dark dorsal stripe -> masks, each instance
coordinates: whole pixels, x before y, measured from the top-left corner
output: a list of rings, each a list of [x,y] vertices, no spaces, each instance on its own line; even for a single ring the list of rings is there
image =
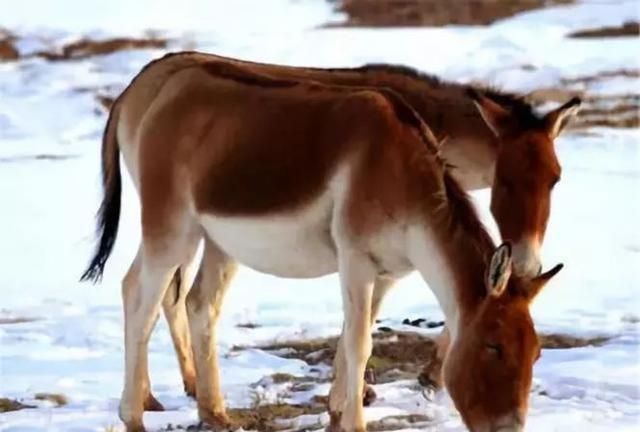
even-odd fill
[[[468,89],[474,90],[491,99],[512,113],[519,120],[521,128],[534,128],[543,126],[541,117],[535,112],[534,108],[523,96],[499,90],[499,89],[487,86],[462,84],[444,80],[434,75],[423,72],[409,66],[393,64],[373,63],[358,67],[352,68],[340,68],[324,69],[331,72],[344,73],[387,73],[393,75],[399,75],[422,82],[432,88],[442,88],[459,89],[462,95],[466,95]],[[316,68],[308,68],[311,70],[323,70]]]

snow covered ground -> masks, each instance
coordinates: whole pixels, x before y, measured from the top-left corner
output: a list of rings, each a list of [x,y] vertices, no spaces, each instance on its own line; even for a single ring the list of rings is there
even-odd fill
[[[31,321],[0,325],[0,395],[32,404],[38,408],[0,414],[0,431],[91,431],[120,430],[116,409],[122,385],[123,347],[119,281],[134,254],[139,237],[137,202],[131,184],[126,182],[123,215],[117,244],[102,285],[79,284],[78,278],[92,251],[94,216],[99,200],[99,143],[106,116],[93,97],[96,90],[113,93],[123,88],[144,64],[165,50],[138,50],[57,63],[31,59],[0,64],[0,322],[18,318]],[[23,54],[83,37],[138,36],[148,29],[171,39],[169,50],[192,48],[253,60],[313,66],[346,66],[372,62],[399,62],[454,79],[488,81],[512,90],[528,91],[560,84],[564,79],[620,70],[640,70],[639,38],[593,39],[566,39],[568,31],[638,20],[640,13],[636,1],[589,1],[527,13],[484,27],[393,29],[319,28],[322,24],[339,19],[324,0],[194,1],[183,7],[174,1],[102,2],[24,0],[0,3],[0,25],[19,35],[18,47]],[[528,430],[540,431],[640,431],[640,221],[640,130],[595,128],[586,132],[565,134],[556,143],[564,174],[554,194],[552,214],[543,254],[547,267],[561,261],[567,266],[535,303],[534,317],[540,331],[612,337],[604,346],[545,351],[536,367]],[[230,353],[232,345],[336,334],[342,317],[336,277],[305,281],[283,280],[242,269],[227,299],[220,332],[224,388],[230,406],[248,406],[252,397],[249,385],[278,371],[303,376],[311,369],[303,361],[282,359],[259,349]],[[196,420],[195,403],[184,396],[167,328],[161,322],[152,339],[150,359],[154,392],[169,411],[144,414],[148,427],[166,427],[167,423],[188,425]],[[380,399],[366,411],[369,420],[406,413],[426,414],[436,419],[421,429],[437,431],[465,430],[445,394],[429,403],[407,381],[376,386]],[[381,314],[395,327],[404,317],[442,318],[434,298],[417,276],[409,277],[390,295]],[[593,94],[639,94],[639,78],[616,77],[588,87]],[[38,391],[67,394],[70,404],[60,408],[32,399]],[[489,226],[487,190],[475,195]],[[299,420],[310,426],[327,419],[318,416]],[[259,329],[238,328],[241,323],[259,323]],[[267,388],[266,399],[279,397]]]

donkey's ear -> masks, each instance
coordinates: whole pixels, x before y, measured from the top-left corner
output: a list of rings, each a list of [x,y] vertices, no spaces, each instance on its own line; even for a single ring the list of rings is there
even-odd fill
[[[548,134],[552,139],[557,137],[569,122],[579,111],[581,103],[581,99],[577,97],[574,97],[563,105],[548,113],[544,118],[544,124]]]
[[[529,301],[533,300],[544,287],[564,266],[561,262],[549,270],[537,276],[530,281],[527,290],[527,296]]]
[[[512,117],[510,112],[494,101],[473,88],[467,88],[467,96],[471,98],[486,124],[496,137],[501,137],[507,130],[512,120]]]
[[[488,294],[495,297],[500,296],[506,289],[512,270],[512,250],[510,242],[505,242],[496,249],[492,256],[487,270],[486,281],[486,286]]]

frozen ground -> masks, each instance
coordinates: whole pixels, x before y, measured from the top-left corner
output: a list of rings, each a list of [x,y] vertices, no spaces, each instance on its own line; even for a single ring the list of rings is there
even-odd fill
[[[98,176],[99,140],[106,117],[93,97],[96,90],[113,93],[122,88],[147,61],[164,53],[160,49],[124,52],[77,61],[51,63],[38,59],[0,64],[0,228],[1,283],[0,322],[25,317],[31,322],[0,325],[0,395],[35,404],[38,408],[0,414],[0,431],[99,431],[120,426],[116,412],[122,381],[122,327],[119,281],[133,255],[139,236],[135,193],[127,182],[122,222],[116,249],[102,284],[95,286],[76,282],[92,251],[93,215],[100,199]],[[172,38],[170,49],[193,48],[249,59],[302,65],[343,66],[382,61],[404,63],[454,79],[482,79],[511,89],[527,91],[559,84],[562,79],[620,70],[640,70],[638,38],[576,40],[563,37],[571,30],[621,23],[640,15],[635,1],[595,1],[523,14],[487,27],[382,30],[317,28],[336,18],[323,0],[287,1],[190,2],[189,8],[177,7],[176,1],[102,2],[103,7],[77,0],[50,2],[23,0],[3,4],[0,25],[22,36],[18,45],[23,54],[88,35],[96,37],[138,35],[149,28]],[[528,430],[635,431],[640,427],[640,176],[640,131],[601,128],[565,135],[556,141],[564,176],[556,190],[544,254],[547,267],[562,260],[567,266],[535,303],[534,316],[540,330],[576,334],[601,334],[613,337],[605,346],[546,351],[537,365]],[[251,397],[248,385],[276,372],[307,375],[310,367],[298,360],[286,360],[257,349],[229,354],[232,345],[336,334],[341,318],[339,292],[335,276],[309,281],[281,280],[243,269],[229,294],[220,333],[225,390],[230,406],[249,406]],[[147,425],[188,424],[196,420],[194,403],[184,397],[166,326],[160,325],[151,342],[151,361],[153,390],[170,411],[146,414]],[[436,419],[420,429],[462,432],[461,422],[444,394],[436,402],[426,402],[408,381],[377,386],[380,399],[366,411],[369,420],[406,413],[426,414]],[[416,276],[407,278],[389,297],[381,315],[396,327],[403,317],[442,317],[431,294]],[[590,92],[639,94],[638,78],[600,79]],[[65,393],[71,402],[60,409],[32,399],[36,392]],[[475,195],[488,224],[487,191]],[[301,418],[302,425],[320,424],[325,417]],[[247,322],[260,324],[257,330],[236,327]],[[277,398],[277,389],[266,389],[266,398]],[[298,394],[300,401],[311,394]]]

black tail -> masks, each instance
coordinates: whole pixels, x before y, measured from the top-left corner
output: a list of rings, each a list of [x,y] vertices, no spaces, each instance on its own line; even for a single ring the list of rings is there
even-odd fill
[[[119,150],[116,133],[119,114],[119,103],[117,99],[111,110],[103,136],[102,149],[102,171],[103,199],[97,214],[97,232],[100,238],[94,256],[85,272],[81,276],[80,280],[98,282],[102,277],[105,265],[112,251],[117,235],[121,205],[121,192],[122,188],[119,158]]]

